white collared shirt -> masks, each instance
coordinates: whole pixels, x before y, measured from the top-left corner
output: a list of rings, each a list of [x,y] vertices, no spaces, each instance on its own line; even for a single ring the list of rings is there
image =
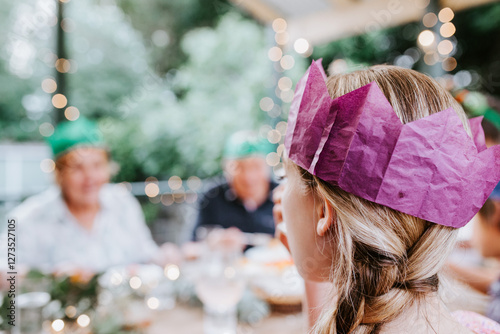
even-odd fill
[[[62,198],[60,189],[54,186],[41,193],[29,198],[11,212],[6,218],[16,220],[16,263],[49,271],[53,271],[68,267],[75,267],[100,272],[114,265],[148,262],[159,249],[152,239],[138,201],[121,185],[107,184],[100,189],[100,210],[90,231],[82,227],[70,212]],[[6,236],[2,235],[2,242],[8,240]]]

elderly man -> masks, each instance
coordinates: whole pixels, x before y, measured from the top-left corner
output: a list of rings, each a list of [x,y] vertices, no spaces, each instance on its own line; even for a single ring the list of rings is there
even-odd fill
[[[224,228],[235,227],[244,232],[274,234],[272,190],[277,186],[271,181],[270,168],[266,163],[265,156],[271,151],[272,147],[268,141],[260,138],[254,133],[247,131],[234,133],[227,142],[224,151],[224,172],[226,181],[216,186],[205,193],[200,202],[200,209],[196,227],[203,226],[220,226]]]
[[[34,267],[48,271],[59,271],[84,270],[93,272],[102,271],[111,266],[130,263],[158,261],[161,253],[151,237],[138,202],[126,189],[119,185],[109,184],[111,173],[109,153],[106,148],[96,124],[84,118],[75,121],[61,123],[48,140],[54,155],[56,184],[45,191],[29,198],[7,215],[9,219],[15,219],[17,226],[17,262],[28,267]]]

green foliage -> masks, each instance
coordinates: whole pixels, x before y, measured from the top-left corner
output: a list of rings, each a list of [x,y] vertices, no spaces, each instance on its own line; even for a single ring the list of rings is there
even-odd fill
[[[260,110],[258,102],[266,95],[273,69],[267,58],[267,48],[262,27],[234,12],[225,15],[215,28],[197,28],[186,34],[181,44],[187,58],[185,64],[162,79],[152,74],[138,86],[137,90],[124,100],[117,109],[119,119],[109,119],[102,128],[111,146],[114,158],[123,164],[116,180],[143,180],[149,176],[165,179],[174,174],[184,178],[194,175],[205,177],[219,173],[221,168],[220,159],[225,139],[230,133],[243,129],[257,128],[268,121],[265,113]],[[174,91],[184,93],[178,99]]]
[[[119,0],[118,4],[130,18],[133,26],[141,32],[144,38],[146,45],[151,52],[150,57],[150,63],[157,73],[162,74],[166,73],[171,69],[177,68],[185,62],[186,56],[181,47],[181,41],[185,34],[194,28],[203,27],[214,27],[221,16],[234,9],[226,0],[205,1],[201,0],[162,0],[143,2],[139,2],[131,0]],[[153,42],[152,35],[159,30],[168,33],[168,45],[157,45]]]

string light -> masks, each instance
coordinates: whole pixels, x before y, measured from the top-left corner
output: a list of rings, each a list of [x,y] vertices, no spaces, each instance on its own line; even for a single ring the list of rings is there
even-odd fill
[[[281,139],[281,133],[277,130],[272,130],[268,132],[267,138],[270,143],[274,144],[278,143]]]
[[[178,176],[173,176],[169,178],[168,183],[169,187],[173,190],[177,190],[181,188],[182,186],[182,179]]]
[[[440,21],[444,23],[449,22],[454,18],[454,13],[452,9],[448,7],[441,9],[438,15]]]
[[[451,41],[447,40],[444,40],[439,43],[437,48],[438,52],[442,55],[446,55],[450,54],[453,50],[454,47]]]
[[[129,284],[131,288],[136,290],[140,288],[142,284],[142,282],[140,278],[136,276],[134,276],[129,280]]]
[[[276,126],[276,130],[277,130],[283,135],[285,135],[287,127],[287,123],[283,121],[279,122]]]
[[[54,127],[51,123],[45,122],[39,126],[39,131],[42,136],[46,137],[50,137],[54,132]]]
[[[456,31],[456,29],[453,23],[449,22],[445,23],[441,26],[440,31],[441,36],[445,37],[446,38],[453,36]]]
[[[457,63],[456,59],[452,57],[448,57],[443,61],[442,66],[443,70],[448,71],[452,71],[456,68],[457,64]]]
[[[77,310],[75,306],[70,305],[65,308],[65,314],[70,318],[74,318],[76,316],[77,312]]]
[[[266,112],[269,112],[274,106],[274,101],[269,97],[265,97],[260,100],[259,105],[262,110]]]
[[[309,43],[306,39],[302,38],[298,38],[294,43],[294,49],[297,53],[302,54],[306,53],[309,49]]]
[[[158,308],[159,306],[159,302],[158,298],[154,297],[150,297],[147,301],[147,305],[150,309],[154,310]]]
[[[79,111],[76,107],[72,106],[71,106],[66,108],[64,114],[67,119],[71,121],[74,121],[78,119],[80,115],[80,113]]]
[[[187,179],[187,183],[188,187],[194,191],[196,191],[200,189],[202,185],[202,182],[200,178],[196,176],[192,176]]]
[[[284,32],[279,32],[281,33],[276,33],[275,38],[276,43],[280,45],[285,45],[287,44],[289,40],[289,36],[288,33]]]
[[[155,183],[147,183],[145,187],[145,193],[149,198],[156,197],[159,193],[159,186]]]
[[[57,89],[57,84],[55,80],[51,78],[47,78],[43,80],[41,86],[43,91],[47,93],[54,93]]]
[[[54,107],[59,109],[64,108],[67,104],[67,98],[62,94],[55,94],[52,98],[52,103]]]
[[[287,27],[287,22],[282,18],[278,18],[273,21],[272,26],[273,30],[277,33],[285,32],[285,31]]]
[[[164,274],[168,279],[173,281],[178,279],[180,276],[180,270],[178,266],[174,264],[168,264],[164,269]]]
[[[295,65],[295,61],[293,57],[290,55],[286,55],[281,58],[280,63],[281,67],[285,70],[287,70],[291,69]]]
[[[81,314],[77,319],[77,322],[80,327],[87,327],[90,323],[90,318],[89,316],[85,314]]]
[[[41,161],[40,166],[41,170],[45,173],[50,173],[54,171],[55,169],[55,164],[53,160],[51,159],[45,159]]]
[[[161,197],[161,203],[165,206],[169,206],[173,204],[174,202],[174,196],[173,198],[172,194],[162,194]]]
[[[270,60],[275,62],[280,60],[282,58],[283,54],[283,53],[280,47],[274,46],[273,48],[272,46],[268,52],[268,56]]]
[[[429,52],[424,55],[424,62],[428,65],[433,65],[437,63],[439,59],[439,56],[434,52]]]
[[[63,330],[65,326],[65,325],[64,321],[60,319],[57,319],[53,321],[51,325],[54,330],[54,331],[59,332]]]
[[[70,61],[66,59],[62,58],[60,58],[56,60],[55,65],[56,70],[62,73],[66,73],[70,71],[71,65]]]
[[[436,25],[438,21],[438,17],[433,13],[432,12],[425,14],[422,21],[423,21],[424,26],[430,28]]]
[[[429,30],[425,30],[421,32],[418,37],[418,42],[423,46],[430,46],[435,40],[435,36],[433,32]]]
[[[266,159],[266,163],[270,166],[275,166],[279,164],[280,160],[280,156],[275,152],[270,152],[272,153],[267,154]]]

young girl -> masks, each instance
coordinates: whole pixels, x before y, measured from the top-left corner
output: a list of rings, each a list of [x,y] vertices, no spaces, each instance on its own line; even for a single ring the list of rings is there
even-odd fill
[[[285,142],[285,168],[287,181],[276,213],[282,210],[288,243],[299,272],[307,281],[330,282],[331,291],[321,291],[324,295],[329,294],[311,333],[494,333],[500,330],[500,325],[479,316],[474,317],[473,332],[446,310],[439,297],[439,272],[454,245],[458,226],[463,226],[483,203],[500,176],[497,172],[483,170],[486,163],[498,163],[500,156],[498,148],[485,153],[481,143],[476,147],[470,138],[471,129],[463,110],[448,93],[433,80],[415,71],[389,66],[378,66],[352,73],[332,76],[326,79],[320,63],[313,63],[303,79],[299,82],[291,108]],[[466,179],[467,175],[457,175],[465,170],[476,173],[482,178],[490,174],[483,182],[474,179],[476,197],[463,201],[461,189],[470,185],[451,181]],[[462,168],[453,164],[461,159],[474,160],[476,156],[484,162]],[[441,142],[448,153],[439,156]],[[430,116],[450,107],[454,109]],[[412,123],[422,118],[423,123]],[[425,175],[431,175],[425,183]]]

